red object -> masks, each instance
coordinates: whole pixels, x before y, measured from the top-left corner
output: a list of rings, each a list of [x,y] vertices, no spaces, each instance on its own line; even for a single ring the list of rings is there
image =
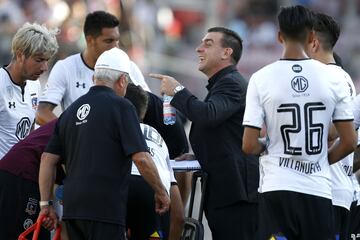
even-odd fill
[[[45,215],[41,215],[38,219],[37,222],[27,229],[22,233],[20,235],[18,238],[18,240],[27,240],[26,236],[30,234],[32,231],[33,233],[34,231],[32,240],[38,240],[38,238],[40,231],[41,227],[41,223],[43,222]],[[61,240],[61,225],[58,225],[56,229],[55,235],[53,239],[54,240]]]

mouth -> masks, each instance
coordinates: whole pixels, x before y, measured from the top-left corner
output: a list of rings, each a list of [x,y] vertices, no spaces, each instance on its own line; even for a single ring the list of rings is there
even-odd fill
[[[205,59],[205,57],[201,56],[199,56],[199,63],[203,62]]]

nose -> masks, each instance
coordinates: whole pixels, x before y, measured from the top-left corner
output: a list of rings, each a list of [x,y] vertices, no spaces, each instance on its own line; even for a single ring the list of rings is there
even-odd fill
[[[43,71],[47,71],[48,69],[48,61],[44,61],[42,65],[41,66],[41,70]]]
[[[195,50],[197,51],[195,52],[199,52],[198,53],[203,51],[203,49],[200,43],[199,47],[198,45]]]

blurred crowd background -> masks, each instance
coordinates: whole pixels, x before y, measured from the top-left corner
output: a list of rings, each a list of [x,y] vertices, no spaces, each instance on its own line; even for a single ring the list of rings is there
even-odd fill
[[[174,76],[200,98],[205,97],[207,78],[197,70],[198,57],[195,49],[208,28],[214,26],[226,26],[236,31],[243,38],[244,50],[238,68],[247,79],[257,70],[267,64],[280,58],[282,49],[277,40],[277,33],[276,16],[280,6],[286,6],[292,4],[301,4],[333,16],[341,25],[342,34],[336,47],[336,52],[341,56],[345,70],[349,72],[353,79],[358,91],[360,90],[360,27],[360,0],[180,0],[50,0],[0,0],[0,65],[8,64],[11,57],[10,48],[12,36],[25,21],[43,23],[48,26],[60,28],[61,32],[58,38],[60,46],[59,52],[54,60],[61,59],[83,50],[85,45],[85,41],[82,31],[83,23],[87,13],[97,10],[106,10],[117,16],[121,21],[120,31],[121,35],[120,47],[125,49],[142,70],[151,89],[157,94],[159,84],[156,80],[148,78],[147,74],[151,72],[165,73]],[[47,80],[45,75],[42,80]]]

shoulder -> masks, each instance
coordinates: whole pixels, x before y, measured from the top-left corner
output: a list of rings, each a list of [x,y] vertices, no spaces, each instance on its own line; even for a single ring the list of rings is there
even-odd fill
[[[67,57],[63,59],[57,61],[54,65],[52,71],[55,69],[55,70],[59,68],[76,68],[79,63],[79,61],[83,61],[81,59],[80,53],[79,53]]]

